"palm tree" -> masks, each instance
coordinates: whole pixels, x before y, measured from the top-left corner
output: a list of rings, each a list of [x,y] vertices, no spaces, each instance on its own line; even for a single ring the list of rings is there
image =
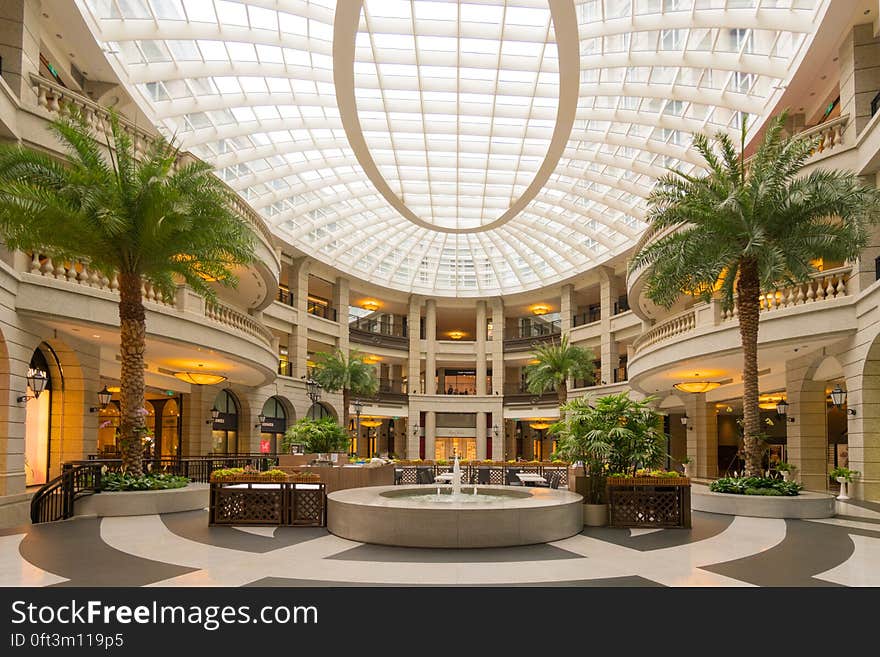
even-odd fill
[[[547,391],[555,389],[560,407],[567,403],[567,382],[569,378],[586,380],[587,386],[593,382],[594,374],[593,354],[590,350],[570,345],[568,336],[564,335],[559,342],[554,341],[536,348],[532,355],[536,362],[526,367],[525,371],[528,390],[533,394],[542,394]]]
[[[120,444],[124,467],[135,476],[142,474],[141,436],[144,430],[144,359],[146,327],[142,290],[145,281],[167,298],[174,296],[178,284],[183,281],[209,300],[216,298],[208,280],[229,287],[238,283],[231,268],[254,260],[254,235],[248,223],[230,210],[233,193],[214,175],[210,166],[198,161],[178,166],[179,151],[164,140],[156,139],[140,159],[135,156],[132,140],[115,115],[111,115],[108,141],[102,145],[80,115],[74,114],[51,124],[50,128],[67,152],[61,162],[42,152],[16,146],[0,146],[0,233],[10,249],[30,250],[57,260],[81,260],[110,279],[117,276],[119,287],[121,386]]]
[[[704,160],[707,171],[704,175],[690,175],[674,171],[660,179],[648,199],[649,230],[654,234],[673,227],[667,235],[643,247],[631,260],[630,271],[648,267],[647,297],[668,308],[684,293],[696,294],[708,301],[717,292],[725,309],[737,308],[743,356],[744,448],[747,474],[754,475],[761,473],[762,445],[758,403],[757,346],[761,292],[783,284],[790,285],[807,281],[818,259],[840,261],[855,259],[867,242],[868,226],[880,219],[880,190],[862,185],[853,172],[819,169],[803,175],[802,170],[817,141],[783,135],[784,114],[772,121],[754,156],[748,162],[743,158],[746,130],[744,122],[739,149],[725,133],[717,134],[713,143],[704,135],[695,136],[694,147]]]
[[[378,383],[375,368],[364,362],[364,355],[357,350],[351,350],[348,355],[338,348],[331,352],[319,352],[314,355],[315,364],[312,370],[312,376],[323,388],[331,392],[342,391],[343,401],[343,426],[347,427],[349,423],[349,408],[352,394],[370,396],[376,393]]]

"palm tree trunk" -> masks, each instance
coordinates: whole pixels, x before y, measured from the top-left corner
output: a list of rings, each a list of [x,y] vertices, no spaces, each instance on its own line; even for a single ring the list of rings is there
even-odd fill
[[[142,436],[145,425],[144,420],[145,401],[144,362],[146,323],[141,289],[142,283],[140,275],[132,273],[119,273],[120,352],[121,356],[120,394],[121,408],[120,426],[122,461],[126,471],[138,477],[143,473],[143,455]]]
[[[557,384],[557,390],[558,404],[560,407],[560,419],[562,416],[562,412],[561,408],[567,401],[567,383],[563,381]]]
[[[740,266],[739,277],[737,281],[737,294],[738,316],[743,354],[743,403],[745,468],[747,476],[760,476],[762,471],[761,431],[758,401],[759,394],[758,385],[758,367],[757,350],[760,304],[760,283],[756,260],[743,260]]]

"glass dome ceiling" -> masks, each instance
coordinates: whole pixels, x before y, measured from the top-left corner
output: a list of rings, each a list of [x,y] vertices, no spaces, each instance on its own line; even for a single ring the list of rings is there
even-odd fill
[[[312,256],[358,278],[401,290],[439,295],[476,296],[524,291],[560,281],[630,248],[643,230],[644,200],[657,177],[669,167],[691,170],[700,164],[689,147],[694,132],[736,131],[744,116],[756,127],[768,115],[811,39],[827,0],[483,0],[473,3],[414,0],[290,0],[77,0],[78,6],[123,82],[162,132],[216,167],[217,174],[263,215],[279,237]]]

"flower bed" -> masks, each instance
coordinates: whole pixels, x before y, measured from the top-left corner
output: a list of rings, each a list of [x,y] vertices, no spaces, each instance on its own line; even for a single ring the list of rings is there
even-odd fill
[[[710,484],[710,491],[720,493],[740,495],[781,496],[798,496],[803,487],[800,483],[765,477],[729,477],[716,480]]]
[[[125,472],[105,472],[101,478],[101,490],[107,492],[117,492],[173,489],[186,487],[191,481],[186,477],[166,473],[146,474],[140,477],[135,477]]]
[[[276,469],[269,470],[262,472],[247,467],[245,468],[229,468],[214,470],[210,476],[210,483],[216,483],[220,482],[233,483],[276,483],[288,481],[288,474],[280,470]]]

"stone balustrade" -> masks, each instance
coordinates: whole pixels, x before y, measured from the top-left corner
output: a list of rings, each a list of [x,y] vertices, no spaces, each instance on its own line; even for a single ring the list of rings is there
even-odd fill
[[[684,312],[667,319],[657,324],[637,338],[633,343],[634,353],[638,353],[643,350],[657,343],[668,340],[678,335],[692,331],[696,326],[696,313],[692,308]]]
[[[99,139],[110,134],[110,111],[84,96],[68,89],[48,79],[31,74],[31,83],[36,93],[38,106],[53,116],[60,116],[76,111],[82,114],[87,124]],[[248,221],[251,226],[262,238],[269,247],[270,252],[277,258],[274,250],[271,246],[273,242],[271,234],[262,217],[242,199],[237,193],[233,193],[232,202],[233,210]],[[151,144],[158,136],[143,129],[124,117],[119,116],[119,123],[132,140],[136,158],[143,156]],[[179,164],[198,159],[189,152],[180,154]]]
[[[817,138],[817,145],[813,153],[815,155],[832,150],[842,145],[843,141],[843,135],[849,118],[848,114],[807,129],[797,134],[798,138]]]
[[[273,336],[271,332],[252,317],[246,314],[233,309],[220,303],[216,303],[207,302],[205,305],[205,316],[211,320],[234,328],[271,345],[273,340]]]
[[[795,307],[827,302],[852,296],[847,282],[852,272],[852,266],[848,265],[813,274],[808,281],[798,284],[778,287],[763,294],[760,300],[761,318]],[[713,300],[710,305],[702,304],[700,307],[709,312],[697,312],[697,306],[659,322],[636,339],[633,344],[634,355],[638,355],[654,345],[665,342],[700,329],[722,326],[738,317],[736,302],[732,309],[721,309],[718,300]]]

